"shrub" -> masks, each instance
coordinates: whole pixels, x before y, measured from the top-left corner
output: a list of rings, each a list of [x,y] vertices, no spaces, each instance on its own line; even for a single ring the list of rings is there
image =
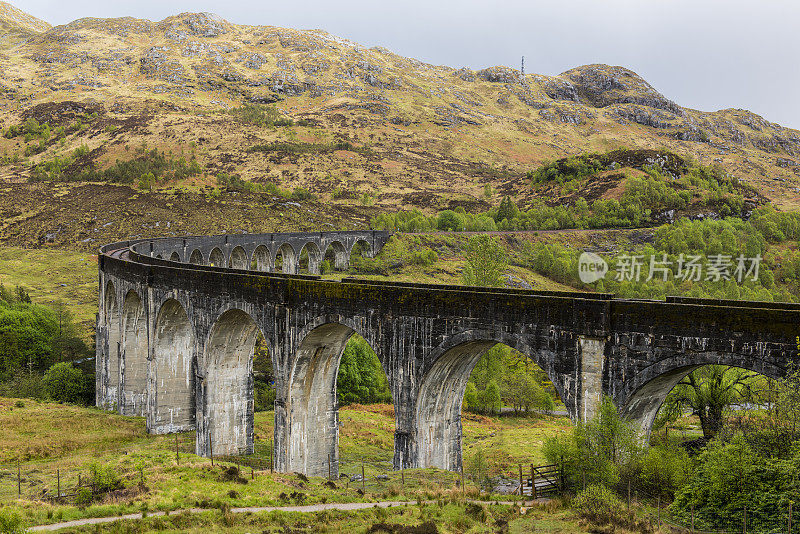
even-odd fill
[[[450,231],[462,231],[464,228],[463,222],[459,216],[453,210],[446,210],[441,212],[440,211],[437,221],[437,227],[439,230]]]
[[[103,464],[96,462],[91,462],[88,467],[91,473],[91,483],[96,492],[101,493],[111,491],[118,489],[123,485],[114,466],[107,464]]]
[[[246,103],[241,107],[232,109],[228,111],[239,123],[271,127],[278,126],[291,126],[295,123],[291,119],[283,117],[274,105],[263,105]]]
[[[597,415],[589,421],[579,423],[568,436],[548,438],[544,443],[543,452],[550,463],[563,463],[565,472],[573,487],[580,487],[586,483],[613,487],[618,484],[622,485],[633,477],[637,472],[642,452],[642,447],[635,427],[621,417],[610,398],[604,396]]]
[[[583,518],[597,524],[603,525],[607,524],[622,525],[627,524],[628,520],[625,512],[623,503],[610,489],[603,485],[596,484],[592,484],[578,494],[572,502],[572,506],[579,514]]]
[[[82,509],[86,507],[92,503],[93,499],[93,495],[91,489],[83,487],[78,489],[75,498],[75,505]]]
[[[438,259],[438,255],[435,250],[427,248],[426,249],[414,251],[411,258],[411,263],[424,266],[429,266],[435,263]]]
[[[482,449],[478,448],[476,452],[470,457],[467,463],[467,471],[468,477],[480,487],[484,489],[490,488],[491,482],[489,479],[489,466],[484,453]]]
[[[276,390],[273,385],[257,382],[254,386],[254,411],[269,411],[273,409],[276,396]]]
[[[21,517],[17,513],[7,509],[6,510],[0,509],[0,534],[23,534],[28,531],[23,526]]]
[[[20,369],[15,372],[10,378],[4,381],[0,381],[0,396],[11,397],[17,397],[37,399],[43,399],[47,398],[42,373],[25,371]]]
[[[70,362],[62,362],[52,365],[44,375],[44,385],[46,396],[52,400],[71,403],[81,403],[85,402],[87,395],[86,380],[82,371],[75,368]]]

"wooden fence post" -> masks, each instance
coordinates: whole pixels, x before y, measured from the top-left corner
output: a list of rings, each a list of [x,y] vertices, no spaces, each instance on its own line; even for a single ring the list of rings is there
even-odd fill
[[[214,466],[213,445],[213,441],[210,436],[209,439],[209,447],[211,463],[212,467]]]
[[[405,469],[401,468],[401,483],[404,488],[405,485],[404,474],[404,470]],[[790,506],[791,508],[791,503]],[[789,534],[791,534],[790,532]]]
[[[532,484],[531,491],[531,495],[532,499],[536,499],[535,477],[534,470],[534,465],[530,463],[531,483]]]
[[[657,525],[660,529],[661,524],[660,515],[660,494],[657,498]]]
[[[630,478],[627,483],[627,511],[630,512],[631,500],[631,485]]]
[[[59,498],[60,500],[61,494],[61,489],[60,491],[61,486],[60,481],[60,469],[57,469],[57,498]]]
[[[274,465],[274,442],[272,439],[270,442],[270,473],[273,473]]]
[[[518,464],[519,470],[520,496],[524,496],[523,477],[521,464]]]
[[[365,471],[364,464],[362,461],[362,492],[365,492]]]
[[[746,534],[747,530],[747,511],[746,504],[743,509],[744,514],[743,515],[743,534]]]
[[[176,460],[176,464],[178,464],[178,466],[180,462],[179,459],[179,448],[178,439],[178,435],[176,432],[175,437],[175,444]]]

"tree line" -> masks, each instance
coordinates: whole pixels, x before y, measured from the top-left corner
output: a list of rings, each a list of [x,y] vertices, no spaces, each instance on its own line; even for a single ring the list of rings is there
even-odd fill
[[[11,290],[0,284],[0,395],[14,397],[26,397],[85,404],[94,403],[94,374],[75,367],[72,362],[91,356],[91,351],[79,334],[69,311],[63,303],[57,303],[52,307],[33,304],[27,290],[19,286]]]

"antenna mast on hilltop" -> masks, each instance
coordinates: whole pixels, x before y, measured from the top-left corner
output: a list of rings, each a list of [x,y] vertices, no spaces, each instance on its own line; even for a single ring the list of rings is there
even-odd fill
[[[525,72],[524,60],[524,56],[522,56],[521,65],[521,75],[524,76]]]

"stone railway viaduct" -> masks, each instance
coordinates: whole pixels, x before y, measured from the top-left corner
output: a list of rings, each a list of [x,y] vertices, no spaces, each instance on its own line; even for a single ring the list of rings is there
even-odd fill
[[[307,257],[308,271],[315,274],[326,252],[332,252],[336,269],[346,269],[353,248],[374,254],[390,239],[386,232],[362,232],[227,235],[126,241],[102,247],[99,257],[100,309],[97,326],[97,404],[124,414],[145,416],[149,433],[197,430],[196,452],[201,455],[247,454],[253,450],[253,349],[260,332],[267,345],[276,377],[275,426],[275,458],[277,470],[327,475],[329,454],[338,473],[338,413],[335,381],[343,348],[353,332],[362,335],[374,349],[388,378],[395,406],[394,468],[431,467],[458,470],[461,464],[461,407],[468,376],[482,354],[496,343],[504,343],[526,354],[548,374],[573,419],[586,419],[594,414],[604,393],[647,433],[666,394],[686,373],[705,364],[723,364],[745,368],[775,378],[783,376],[792,362],[798,363],[796,337],[800,331],[800,305],[673,298],[663,301],[616,299],[606,294],[495,289],[355,280],[330,281],[297,273],[300,257]]]

